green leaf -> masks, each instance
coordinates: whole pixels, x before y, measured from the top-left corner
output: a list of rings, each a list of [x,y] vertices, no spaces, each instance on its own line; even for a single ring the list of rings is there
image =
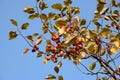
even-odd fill
[[[64,80],[62,75],[60,75],[59,77],[58,75],[58,80]]]
[[[43,54],[43,52],[38,52],[36,57],[41,57]]]
[[[21,28],[22,30],[26,30],[28,28],[29,24],[30,23],[26,23],[22,24]]]
[[[29,35],[25,37],[28,38],[26,39],[33,41],[34,41],[34,40],[33,36]]]
[[[91,63],[89,69],[92,70],[96,67],[96,62],[92,62],[94,63]]]
[[[111,29],[106,28],[102,28],[101,32],[100,33],[101,36],[105,38],[108,38],[108,33],[109,35],[111,31],[109,30]]]
[[[56,15],[54,12],[50,12],[48,15],[48,19],[54,19]]]
[[[44,14],[40,14],[40,18],[44,20],[47,20],[48,19],[46,14],[42,13]]]
[[[32,20],[39,17],[39,14],[35,13],[37,14],[32,14],[27,18],[31,20]]]
[[[86,19],[82,19],[80,25],[81,26],[86,24]]]
[[[42,36],[39,36],[36,42],[36,45],[39,45],[42,41]]]
[[[45,79],[56,79],[56,76],[52,75],[54,74],[49,74],[48,77],[47,75]]]
[[[43,9],[48,8],[48,6],[45,2],[41,1],[39,4],[39,8],[42,10],[45,10]]]
[[[55,66],[54,69],[55,72],[58,73],[59,73],[59,67],[57,66]]]
[[[51,7],[56,10],[59,10],[59,12],[62,8],[62,4],[58,3],[57,4],[53,4]]]
[[[107,49],[103,48],[100,50],[100,56],[103,56],[105,54],[106,50]]]
[[[16,32],[17,31],[10,31],[9,34],[9,40],[15,39],[18,35]]]
[[[16,20],[12,19],[10,19],[11,23],[15,26],[19,25],[18,24]]]
[[[27,14],[31,14],[35,12],[34,10],[35,9],[29,6],[28,6],[24,8],[24,12],[29,13]]]

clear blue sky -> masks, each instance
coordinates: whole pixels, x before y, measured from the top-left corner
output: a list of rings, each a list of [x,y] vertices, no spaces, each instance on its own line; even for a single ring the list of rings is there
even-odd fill
[[[45,76],[49,73],[52,73],[56,75],[53,69],[53,66],[56,65],[51,63],[51,62],[46,65],[44,65],[42,61],[44,59],[42,58],[37,58],[35,57],[36,55],[30,52],[27,54],[23,56],[22,54],[22,50],[27,47],[30,46],[20,37],[16,38],[15,40],[9,41],[8,38],[8,34],[10,30],[15,30],[16,28],[12,25],[11,24],[9,20],[12,18],[13,18],[19,22],[19,27],[22,23],[26,22],[30,22],[30,27],[26,33],[25,31],[25,34],[30,33],[37,31],[37,32],[41,31],[39,27],[41,26],[41,24],[39,20],[31,21],[27,19],[28,15],[23,12],[23,8],[26,6],[35,6],[35,0],[1,0],[0,3],[0,40],[1,38],[0,43],[0,80],[44,80]],[[77,69],[72,63],[71,61],[66,60],[64,61],[63,62],[63,66],[60,71],[60,75],[63,74],[64,76],[64,80],[91,80],[96,79],[92,76],[87,76],[80,73]],[[95,9],[96,4],[96,0],[72,0],[74,1],[73,5],[78,6],[80,7],[81,11],[80,18],[83,18],[92,19],[92,14]],[[61,2],[64,0],[45,0],[48,4],[52,4],[53,2],[57,2],[57,1]],[[43,45],[40,46],[44,46],[44,43]],[[42,49],[42,47],[39,48]]]

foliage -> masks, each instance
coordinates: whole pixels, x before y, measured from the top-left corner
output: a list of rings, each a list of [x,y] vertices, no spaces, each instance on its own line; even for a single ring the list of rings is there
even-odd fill
[[[73,63],[78,69],[80,71],[85,74],[90,75],[97,75],[97,76],[96,80],[109,80],[107,79],[115,80],[119,80],[120,74],[120,66],[116,64],[116,60],[119,59],[120,55],[120,12],[119,7],[120,9],[120,3],[115,0],[111,0],[111,2],[107,4],[106,0],[97,0],[96,10],[95,11],[93,20],[88,21],[85,19],[81,19],[76,15],[80,14],[80,10],[79,7],[75,7],[71,6],[71,5],[74,0],[64,0],[62,5],[62,3],[60,3],[52,4],[51,7],[46,3],[42,0],[36,0],[37,3],[36,8],[31,8],[33,7],[28,6],[24,8],[24,12],[29,14],[29,15],[28,19],[33,20],[36,18],[40,19],[42,24],[42,30],[44,34],[46,34],[50,35],[49,39],[43,39],[44,35],[39,35],[38,31],[32,35],[30,35],[24,36],[21,32],[21,30],[27,30],[29,25],[29,23],[24,23],[21,25],[21,29],[19,29],[17,21],[13,19],[10,20],[13,25],[16,26],[17,30],[13,30],[9,32],[9,38],[10,40],[16,38],[19,32],[19,36],[22,36],[32,49],[31,52],[38,52],[36,57],[42,57],[43,55],[45,56],[43,61],[45,65],[46,64],[50,61],[51,61],[57,65],[54,67],[54,71],[58,74],[60,69],[62,66],[62,61],[60,61],[60,57],[62,59],[67,59],[73,61]],[[45,78],[49,80],[53,79],[63,80],[63,76],[61,75],[56,76],[52,74],[50,74]],[[46,51],[42,51],[39,49],[39,45],[42,44],[42,40],[46,40]],[[88,60],[93,58],[94,62],[89,65],[91,66],[87,66],[81,61],[84,60]],[[44,10],[48,8],[51,8],[57,11],[56,13],[54,12],[44,13]],[[86,72],[82,72],[78,66],[78,65],[82,65],[86,70]],[[30,49],[28,48],[23,49],[23,54],[26,54]],[[102,74],[105,76],[100,79],[98,74]],[[99,71],[94,71],[96,70],[95,68],[99,63],[99,69],[96,69]],[[108,4],[111,6],[106,6]],[[112,64],[113,66],[110,65]]]

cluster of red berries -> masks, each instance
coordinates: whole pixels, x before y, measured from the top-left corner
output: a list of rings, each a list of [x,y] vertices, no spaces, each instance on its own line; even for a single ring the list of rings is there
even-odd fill
[[[32,51],[33,52],[37,52],[35,51],[39,50],[39,46],[38,45],[34,45]]]
[[[74,28],[75,24],[71,24],[70,26],[66,28],[66,32],[68,33],[69,32]]]

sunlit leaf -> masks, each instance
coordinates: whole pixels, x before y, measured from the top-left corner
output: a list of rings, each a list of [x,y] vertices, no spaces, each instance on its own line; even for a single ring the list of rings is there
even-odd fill
[[[53,9],[60,10],[62,9],[62,4],[58,3],[57,4],[53,4],[52,7]]]
[[[100,50],[100,56],[103,56],[105,54],[106,50],[107,49],[103,48]]]
[[[113,42],[115,47],[119,48],[120,44],[120,41],[118,40],[117,40]]]
[[[18,35],[16,32],[17,31],[10,31],[9,34],[9,40],[15,39]]]
[[[33,36],[36,37],[40,34],[38,33],[34,33]]]
[[[47,75],[45,79],[51,79],[49,80],[56,79],[56,76],[52,75],[54,74],[49,74],[48,77]]]
[[[102,28],[102,31],[100,33],[101,36],[105,38],[108,38],[108,33],[109,35],[111,31],[109,30],[111,29],[106,28]]]
[[[67,44],[79,34],[75,33],[73,34],[68,34],[68,35],[65,39],[65,44]]]
[[[82,19],[80,23],[80,27],[81,26],[86,24],[86,19]]]
[[[109,16],[105,16],[104,19],[106,20],[110,20],[110,17]]]
[[[46,14],[42,13],[44,14],[40,14],[40,18],[44,20],[47,20],[48,19]]]
[[[29,48],[25,48],[23,51],[23,54],[26,54],[30,49]]]
[[[32,20],[39,17],[39,14],[32,14],[27,18],[31,20]]]
[[[66,21],[64,19],[60,19],[56,21],[55,24],[56,27],[66,26]]]
[[[60,76],[58,76],[58,80],[64,80],[62,75]]]
[[[16,26],[18,25],[17,21],[13,19],[10,19],[11,23]]]
[[[58,73],[59,73],[59,67],[57,66],[55,66],[54,69],[55,72]]]
[[[24,12],[29,13],[27,14],[31,14],[35,12],[34,10],[35,9],[29,6],[28,6],[24,8]]]
[[[44,33],[44,34],[48,32],[48,27],[47,26],[43,26],[42,29]]]
[[[74,14],[79,14],[80,13],[80,9],[76,7],[74,11]]]
[[[22,30],[26,30],[28,28],[29,24],[30,23],[26,23],[22,24],[21,28]]]
[[[56,14],[54,12],[50,12],[48,15],[48,19],[54,19]]]
[[[45,10],[43,9],[48,8],[48,6],[45,2],[41,1],[39,4],[39,8],[42,10]]]
[[[97,32],[94,30],[89,30],[89,34],[91,38],[95,38],[97,36]]]
[[[62,67],[62,62],[60,61],[57,65],[58,68]]]
[[[36,45],[39,45],[42,41],[42,36],[39,36],[39,37],[36,42]]]
[[[38,52],[36,57],[41,57],[43,54],[43,52]]]
[[[82,59],[76,59],[78,60],[75,60],[72,62],[76,65],[80,64],[81,60]]]
[[[107,12],[109,8],[103,8],[100,12],[101,15],[103,15]]]
[[[106,0],[98,0],[99,3],[106,4]]]
[[[45,58],[44,57],[43,63],[46,64],[48,63],[48,60]]]
[[[94,63],[91,63],[89,69],[92,70],[96,67],[96,62],[92,62]]]
[[[104,7],[104,4],[99,3],[98,5],[97,3],[97,10],[99,14]]]
[[[26,39],[33,41],[34,41],[34,38],[30,35],[29,35],[25,37],[28,38]]]

